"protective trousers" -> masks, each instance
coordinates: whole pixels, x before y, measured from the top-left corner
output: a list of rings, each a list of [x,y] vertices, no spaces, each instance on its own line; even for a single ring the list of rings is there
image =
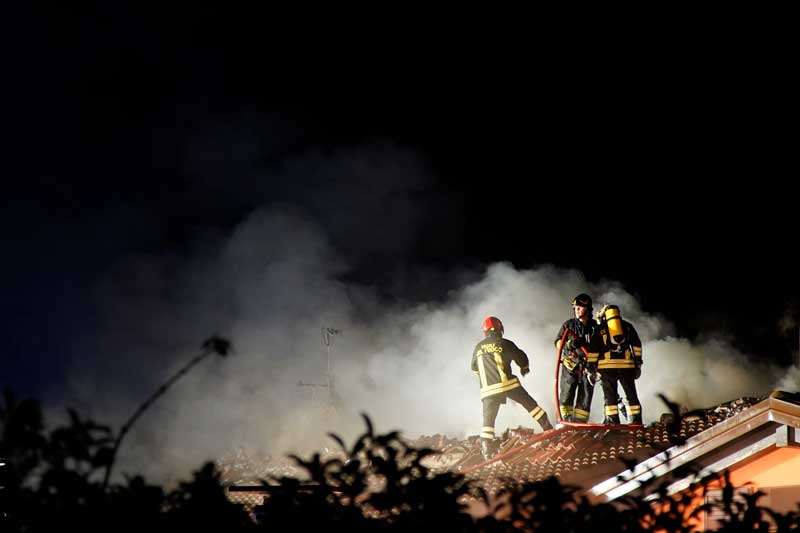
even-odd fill
[[[542,428],[544,430],[548,430],[552,428],[546,413],[523,387],[518,387],[508,392],[487,397],[482,400],[483,404],[483,426],[480,435],[482,441],[482,447],[485,446],[483,442],[489,442],[493,440],[495,435],[495,423],[500,405],[506,403],[506,399],[510,399],[520,404]]]
[[[572,373],[561,364],[560,369],[558,398],[561,417],[565,421],[588,422],[594,386],[590,384],[585,374],[581,372],[582,366],[577,366]]]
[[[628,422],[632,424],[642,424],[642,412],[635,384],[635,368],[629,369],[609,369],[600,371],[601,377],[601,385],[604,393],[605,417],[604,423],[611,424],[620,424],[619,411],[618,405],[620,400],[618,392],[618,384],[621,385],[629,406],[628,413]]]

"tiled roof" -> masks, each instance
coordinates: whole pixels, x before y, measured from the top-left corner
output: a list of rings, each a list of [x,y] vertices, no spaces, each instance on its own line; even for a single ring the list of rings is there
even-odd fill
[[[795,447],[799,445],[795,428],[800,427],[800,394],[776,390],[765,399],[747,407],[743,402],[731,409],[725,409],[726,405],[714,409],[712,413],[717,422],[705,430],[680,441],[666,450],[614,474],[591,487],[589,492],[594,497],[600,497],[608,501],[633,493],[654,498],[652,481],[661,477],[660,489],[665,489],[671,495],[687,488],[700,477],[715,475],[744,462],[767,450],[786,447]],[[676,423],[667,427],[677,427],[676,431],[681,430]]]
[[[661,420],[646,427],[635,429],[608,429],[601,425],[591,429],[575,428],[562,428],[536,434],[532,429],[519,428],[506,431],[502,437],[498,455],[486,463],[480,453],[478,436],[462,440],[452,439],[440,434],[420,437],[408,443],[413,447],[427,447],[442,452],[427,459],[427,463],[434,471],[455,470],[474,480],[490,493],[496,493],[503,487],[557,476],[563,483],[587,486],[592,482],[613,475],[622,470],[622,460],[634,460],[638,462],[653,456],[671,446],[670,430],[674,431],[674,438],[688,438],[701,432],[759,402],[761,399],[745,397],[710,408],[682,413],[679,425],[675,425],[672,415],[662,415]],[[260,479],[272,476],[297,476],[302,472],[294,463],[286,458],[258,457],[239,451],[217,462],[223,473],[223,482],[230,485],[256,485]],[[262,500],[263,492],[229,492],[230,499],[243,504],[250,509]],[[323,456],[337,454],[332,450],[325,450]]]
[[[505,432],[498,455],[486,463],[480,454],[478,437],[472,437],[470,450],[452,468],[475,480],[488,492],[494,493],[509,485],[540,480],[556,475],[563,483],[586,486],[591,481],[609,476],[623,469],[623,461],[641,461],[671,446],[672,440],[691,437],[759,402],[757,398],[743,398],[711,408],[685,413],[677,426],[671,415],[664,415],[660,421],[640,429],[607,429],[602,426],[591,428],[562,428],[536,434],[530,429],[519,428]]]

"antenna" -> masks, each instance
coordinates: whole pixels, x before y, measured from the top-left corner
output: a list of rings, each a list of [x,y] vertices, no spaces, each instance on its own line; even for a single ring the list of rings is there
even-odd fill
[[[311,388],[311,399],[313,404],[317,388],[327,388],[328,394],[328,406],[325,410],[330,409],[335,411],[337,402],[335,394],[335,389],[334,376],[332,370],[332,337],[341,334],[341,330],[329,327],[322,326],[321,329],[322,340],[326,347],[327,361],[327,367],[325,375],[325,383],[310,383],[299,380],[298,386]]]
[[[323,341],[326,347],[327,355],[327,362],[326,383],[332,404],[334,400],[334,378],[332,372],[332,366],[331,351],[332,337],[341,333],[338,329],[322,326],[322,333]]]

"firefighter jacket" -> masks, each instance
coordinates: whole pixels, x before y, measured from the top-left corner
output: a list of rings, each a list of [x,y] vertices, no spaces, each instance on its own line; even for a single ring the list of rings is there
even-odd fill
[[[528,356],[510,340],[494,335],[489,335],[477,344],[473,352],[470,369],[480,377],[480,393],[481,399],[495,395],[505,393],[521,386],[517,377],[513,375],[510,363],[515,361],[523,373],[527,373],[529,366]]]
[[[604,322],[597,326],[602,340],[602,349],[598,360],[597,367],[599,371],[606,369],[632,369],[642,365],[642,345],[638,334],[632,324],[623,319],[621,319],[625,339],[619,344],[614,344],[609,337],[607,326]]]
[[[566,329],[568,329],[573,333],[568,333],[564,341],[564,346],[561,352],[561,362],[568,371],[572,373],[580,364],[584,364],[591,370],[593,370],[598,360],[598,355],[602,346],[602,343],[597,331],[597,325],[593,320],[589,320],[585,325],[579,318],[571,318],[564,322],[558,332],[555,342],[556,350],[561,349],[562,338]],[[581,348],[576,348],[572,347],[572,341],[577,337],[583,338],[585,345],[585,351]]]

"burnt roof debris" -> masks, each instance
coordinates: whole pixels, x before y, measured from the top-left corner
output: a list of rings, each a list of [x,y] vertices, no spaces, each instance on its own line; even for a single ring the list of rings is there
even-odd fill
[[[561,428],[542,433],[521,427],[506,430],[498,440],[498,452],[492,460],[485,461],[481,455],[478,435],[457,439],[441,434],[425,435],[403,441],[412,448],[429,448],[438,453],[425,458],[425,464],[433,473],[451,471],[462,473],[492,495],[506,488],[555,476],[564,484],[588,486],[595,481],[615,475],[623,466],[648,459],[668,448],[737,415],[766,398],[743,397],[704,409],[689,410],[682,406],[677,412],[664,413],[657,422],[634,430],[593,428]],[[288,459],[239,450],[218,461],[225,485],[240,485],[271,477],[296,477],[300,472],[296,463]],[[261,495],[228,494],[245,504],[248,497],[261,500]],[[780,398],[800,404],[800,395],[781,393]],[[337,456],[342,453],[340,449],[325,449],[323,456]]]

